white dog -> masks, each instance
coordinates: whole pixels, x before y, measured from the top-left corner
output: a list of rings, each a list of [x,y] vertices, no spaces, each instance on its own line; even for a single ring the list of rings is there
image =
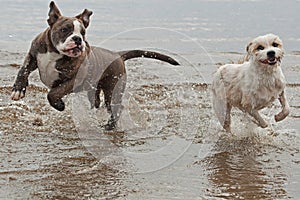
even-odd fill
[[[270,105],[275,99],[279,99],[282,106],[282,111],[275,116],[275,121],[282,121],[289,113],[289,106],[284,93],[285,83],[285,78],[282,72],[280,65],[284,53],[282,43],[279,37],[273,34],[268,34],[266,35],[257,37],[248,44],[247,51],[246,62],[239,64],[227,64],[220,67],[214,75],[214,79],[212,84],[213,94],[213,106],[220,123],[227,132],[231,132],[230,125],[231,121],[230,114],[232,107],[236,107],[245,112],[249,113],[256,121],[259,126],[263,128],[267,127],[268,125],[260,115],[258,111]]]

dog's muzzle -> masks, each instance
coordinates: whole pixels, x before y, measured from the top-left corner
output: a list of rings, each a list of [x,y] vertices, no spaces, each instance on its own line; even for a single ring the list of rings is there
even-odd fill
[[[76,57],[81,55],[84,50],[84,45],[82,44],[78,44],[74,43],[70,45],[69,44],[68,48],[64,49],[63,52],[66,55],[72,57]]]
[[[63,52],[67,54],[71,54],[75,55],[82,52],[83,50],[83,46],[81,45],[77,45],[79,46],[75,46],[75,47],[63,50]]]
[[[281,60],[280,57],[276,57],[275,54],[276,56],[276,52],[272,50],[273,51],[268,51],[267,54],[267,59],[263,60],[260,60],[261,63],[268,65],[274,65]]]
[[[83,52],[85,48],[85,44],[81,37],[77,36],[73,36],[71,39],[71,40],[68,44],[62,51],[65,55],[72,57],[75,57],[80,56],[82,52]]]

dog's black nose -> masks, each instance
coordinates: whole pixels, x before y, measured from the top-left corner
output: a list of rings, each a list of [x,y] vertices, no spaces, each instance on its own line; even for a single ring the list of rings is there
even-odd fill
[[[72,37],[72,39],[75,43],[77,45],[81,45],[82,41],[81,37],[77,36],[73,36],[75,37]]]
[[[274,58],[276,53],[274,52],[276,51],[271,50],[273,51],[268,51],[267,54],[268,58]]]

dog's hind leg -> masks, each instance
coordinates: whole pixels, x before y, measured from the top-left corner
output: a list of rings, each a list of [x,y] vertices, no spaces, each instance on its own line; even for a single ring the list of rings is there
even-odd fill
[[[226,98],[224,91],[224,88],[218,91],[217,92],[214,88],[213,91],[213,108],[219,121],[222,126],[226,131],[227,132],[231,132],[230,128],[231,120],[230,111],[231,113],[232,106],[225,100]]]
[[[231,115],[230,115],[232,107],[230,104],[227,104],[221,100],[218,100],[214,99],[214,109],[217,117],[219,121],[222,126],[226,131],[227,132],[231,132],[231,127],[230,129],[231,121]]]
[[[231,130],[230,126],[231,124],[231,115],[230,115],[232,107],[231,105],[227,103],[226,108],[225,119],[223,124],[223,128],[227,131],[225,132],[229,132],[230,134]]]
[[[97,89],[95,92],[95,103],[94,101],[95,108],[99,108],[100,106],[100,101],[101,103],[100,99],[100,95],[101,89]]]
[[[99,108],[101,100],[100,102],[100,93],[101,89],[91,89],[93,90],[89,90],[88,93],[87,91],[88,99],[91,105],[91,108],[92,110],[95,106],[95,108]]]
[[[103,88],[105,103],[107,110],[111,115],[110,119],[109,119],[107,124],[105,125],[105,129],[107,130],[111,130],[115,129],[118,121],[120,117],[122,109],[122,97],[125,89],[126,83],[126,74],[118,78],[115,78],[110,81],[109,86],[103,87]]]
[[[92,89],[87,92],[89,103],[90,101],[91,108],[92,110],[95,106],[95,90],[93,89]]]

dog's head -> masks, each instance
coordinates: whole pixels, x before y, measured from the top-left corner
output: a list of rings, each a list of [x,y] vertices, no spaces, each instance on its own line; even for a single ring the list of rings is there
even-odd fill
[[[71,57],[77,57],[81,55],[86,49],[87,43],[85,39],[85,31],[89,24],[90,18],[93,12],[86,9],[80,14],[74,17],[68,17],[62,16],[59,10],[53,1],[50,4],[50,9],[48,15],[49,17],[47,21],[50,27],[51,32],[50,39],[52,43],[59,53]]]
[[[284,53],[283,46],[281,39],[277,36],[273,34],[268,34],[266,35],[257,37],[250,42],[247,47],[248,58],[253,62],[257,62],[259,65],[268,66],[276,66],[280,63]]]

